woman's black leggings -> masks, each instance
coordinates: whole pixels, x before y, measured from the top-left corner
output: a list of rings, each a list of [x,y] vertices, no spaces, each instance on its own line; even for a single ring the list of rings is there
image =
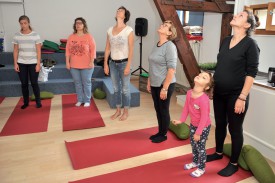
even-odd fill
[[[166,135],[170,122],[170,115],[169,111],[170,101],[172,94],[174,90],[175,84],[173,83],[172,82],[169,86],[167,94],[167,99],[165,100],[160,99],[160,94],[162,87],[163,86],[157,87],[152,87],[151,85],[151,92],[154,103],[154,105],[157,117],[159,129],[159,133],[162,135]]]
[[[214,94],[213,102],[214,106],[215,119],[216,127],[215,133],[216,147],[216,152],[221,153],[223,152],[223,146],[225,138],[227,134],[227,124],[231,137],[232,145],[232,149],[230,161],[232,163],[237,163],[243,144],[244,139],[243,136],[243,123],[247,109],[248,109],[249,101],[249,97],[247,97],[244,113],[238,114],[234,112],[235,103],[238,98],[239,95],[222,95]]]
[[[33,91],[37,103],[40,103],[40,91],[38,83],[38,78],[39,72],[35,72],[36,64],[22,64],[18,63],[20,72],[18,72],[19,77],[21,82],[21,86],[24,102],[24,104],[28,104],[29,102],[29,93],[28,84],[29,78],[30,78],[32,89],[33,87]]]

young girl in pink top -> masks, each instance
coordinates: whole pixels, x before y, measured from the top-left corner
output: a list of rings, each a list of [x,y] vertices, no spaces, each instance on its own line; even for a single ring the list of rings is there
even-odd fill
[[[184,165],[184,169],[188,170],[194,168],[198,168],[189,175],[195,177],[199,177],[205,173],[206,153],[205,146],[207,137],[208,137],[211,125],[210,115],[210,98],[212,98],[213,88],[213,79],[211,73],[203,72],[194,78],[195,85],[193,89],[187,91],[185,105],[184,105],[180,120],[172,120],[173,124],[177,125],[185,121],[189,113],[191,119],[190,130],[190,139],[192,148],[193,158],[192,162]]]

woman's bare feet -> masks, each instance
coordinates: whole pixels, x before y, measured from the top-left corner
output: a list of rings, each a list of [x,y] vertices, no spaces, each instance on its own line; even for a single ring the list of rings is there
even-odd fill
[[[123,113],[119,120],[122,121],[126,120],[128,117],[128,109],[124,109]]]
[[[117,109],[115,114],[112,115],[111,118],[113,120],[120,116],[121,114],[121,110],[119,110]]]

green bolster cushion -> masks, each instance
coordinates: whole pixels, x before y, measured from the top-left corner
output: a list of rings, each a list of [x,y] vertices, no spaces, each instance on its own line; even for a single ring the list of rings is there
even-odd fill
[[[97,87],[93,93],[94,98],[98,99],[102,99],[106,98],[106,93],[100,89],[98,88]]]
[[[59,50],[59,46],[58,48],[59,45],[56,43],[48,40],[44,40],[43,45],[45,47],[47,47],[55,50],[55,51]]]
[[[55,53],[56,50],[51,48],[44,45],[43,45],[41,49],[44,50],[50,51],[54,51]]]
[[[175,125],[171,122],[170,121],[169,128],[179,139],[187,139],[189,138],[190,132],[189,126],[185,123],[180,123],[182,124]]]
[[[246,162],[253,174],[256,179],[261,183],[275,183],[275,175],[272,169],[264,157],[258,150],[253,147],[249,145],[245,145],[243,148],[243,155]]]
[[[144,72],[139,75],[142,77],[148,78],[149,76],[149,74],[148,73],[144,73]]]
[[[247,164],[244,159],[243,152],[243,148],[238,159],[238,165],[245,170],[248,170],[246,171],[250,170]],[[223,152],[226,156],[231,157],[231,153],[232,145],[230,144],[224,144],[223,151]]]
[[[40,93],[40,98],[43,99],[49,99],[54,97],[54,94],[52,92],[42,91]],[[35,100],[35,97],[33,93],[30,99],[30,100],[34,101],[32,100]]]

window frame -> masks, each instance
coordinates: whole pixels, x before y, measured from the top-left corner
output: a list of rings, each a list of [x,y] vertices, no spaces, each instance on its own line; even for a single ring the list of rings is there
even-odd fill
[[[272,21],[272,16],[268,13],[267,14],[267,16],[265,29],[256,29],[255,32],[256,35],[275,35],[275,25],[271,25]],[[275,4],[274,2],[270,2],[266,4],[258,4],[247,6],[244,7],[245,10],[253,11],[254,15],[256,10],[260,10],[267,9],[267,13],[268,11],[269,12],[273,9],[275,9]]]

